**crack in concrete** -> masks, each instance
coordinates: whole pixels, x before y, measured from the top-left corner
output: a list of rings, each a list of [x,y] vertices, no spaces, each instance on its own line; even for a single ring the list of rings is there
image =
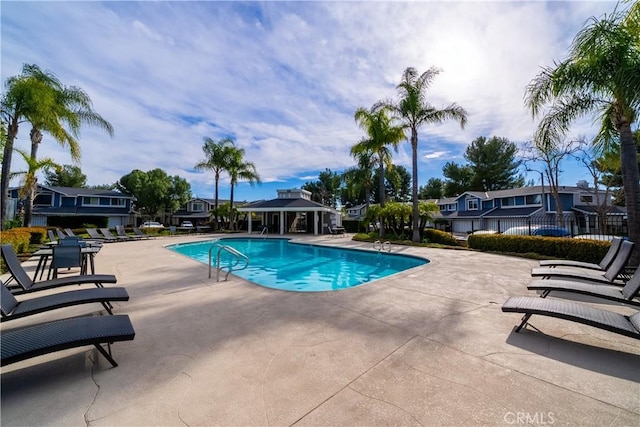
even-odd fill
[[[376,363],[371,366],[356,376],[350,381],[342,387],[318,404],[309,410],[289,425],[294,426],[314,411],[330,400],[337,395],[347,388],[351,388],[350,386],[356,381],[378,366],[413,340],[420,336],[413,336],[389,353]]]
[[[349,385],[346,387],[363,397],[387,404],[396,408],[407,414],[416,421],[417,424],[421,426],[423,425],[410,411],[400,406],[388,401],[368,395],[360,391],[355,389]]]
[[[190,426],[182,417],[180,413],[180,409],[185,398],[190,389],[193,384],[193,379],[190,375],[185,372],[181,372],[181,374],[185,375],[189,380],[189,385],[185,390],[183,394],[179,400],[177,407],[178,414],[177,414],[179,419],[180,419],[185,426]]]

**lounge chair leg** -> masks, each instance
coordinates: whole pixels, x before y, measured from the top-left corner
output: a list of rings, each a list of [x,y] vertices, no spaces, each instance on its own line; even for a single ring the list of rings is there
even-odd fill
[[[102,302],[102,304],[106,311],[111,315],[113,314],[111,308],[112,310],[112,307],[110,303],[106,302]]]
[[[515,329],[515,332],[518,333],[527,323],[532,314],[525,314],[522,319],[522,321],[520,325]]]
[[[94,345],[98,350],[111,364],[114,368],[118,366],[118,365],[111,355],[110,346],[109,342],[107,345],[108,351],[103,348],[100,344],[94,344]]]
[[[544,290],[542,294],[541,293],[541,298],[546,298],[550,292],[550,290]]]

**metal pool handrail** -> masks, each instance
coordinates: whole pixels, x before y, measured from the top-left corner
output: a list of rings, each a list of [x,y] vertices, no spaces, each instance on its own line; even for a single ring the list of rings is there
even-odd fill
[[[244,269],[248,267],[249,263],[249,259],[246,255],[227,245],[223,245],[218,243],[215,243],[210,247],[208,252],[209,254],[209,278],[211,278],[212,256],[212,252],[214,248],[218,248],[216,259],[216,263],[217,273],[216,281],[219,281],[220,272],[223,268],[220,264],[221,253],[225,251],[235,256],[235,262],[233,265],[229,265],[229,268],[225,276],[225,282],[227,279],[229,274],[233,271],[235,267],[239,265],[241,261],[244,261],[244,266],[235,270],[236,271]]]
[[[385,250],[385,245],[387,248],[387,252],[391,252],[391,245],[390,241],[381,242],[380,240],[376,240],[373,245],[374,250],[378,249],[378,252]]]

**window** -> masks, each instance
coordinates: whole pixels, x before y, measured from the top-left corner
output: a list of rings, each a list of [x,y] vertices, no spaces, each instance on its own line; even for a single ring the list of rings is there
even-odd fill
[[[197,212],[203,212],[204,210],[204,203],[202,202],[193,202],[192,205],[192,211]]]
[[[40,193],[42,194],[37,194],[34,199],[33,205],[36,206],[52,206],[53,202],[53,195],[50,193]]]
[[[528,205],[540,205],[541,203],[541,195],[537,194],[535,195],[527,195],[525,198],[525,204]]]
[[[467,202],[467,210],[478,210],[478,200],[476,199],[468,199]]]
[[[118,198],[112,198],[111,201],[111,206],[119,206],[123,207],[126,205],[125,200],[126,199]]]
[[[515,206],[515,199],[514,197],[511,197],[507,198],[502,198],[501,200],[502,204],[500,204],[504,207],[505,206]]]
[[[100,204],[100,198],[98,197],[92,197],[84,196],[83,199],[83,204],[84,206],[91,205],[96,205],[96,206]]]
[[[587,203],[592,203],[593,201],[593,196],[591,195],[580,195],[580,202]]]

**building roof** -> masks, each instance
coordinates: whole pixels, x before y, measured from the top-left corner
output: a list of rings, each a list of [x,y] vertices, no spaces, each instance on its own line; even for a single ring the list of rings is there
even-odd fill
[[[237,210],[245,212],[248,211],[273,210],[279,210],[283,209],[296,210],[322,210],[329,211],[334,209],[317,202],[301,198],[277,198],[271,200],[252,202],[241,207]]]
[[[113,197],[133,199],[134,197],[121,192],[116,190],[95,189],[85,188],[63,187],[44,186],[39,184],[38,186],[42,189],[53,191],[69,197],[88,196]]]
[[[598,215],[597,207],[592,205],[575,205],[572,209],[579,212],[590,215]],[[607,210],[607,215],[625,215],[627,211],[626,212],[626,207],[616,206],[618,205],[612,205],[608,211]]]
[[[503,208],[493,209],[483,216],[485,218],[494,218],[517,217],[528,217],[540,212],[543,208],[539,206],[537,207],[532,207]]]

